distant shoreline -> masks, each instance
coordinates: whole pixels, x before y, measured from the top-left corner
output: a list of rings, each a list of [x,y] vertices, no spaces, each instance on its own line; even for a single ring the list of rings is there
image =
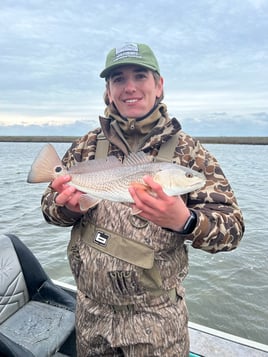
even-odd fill
[[[194,137],[202,143],[211,144],[234,144],[255,145],[268,145],[268,136],[260,137],[236,137],[222,136],[214,137],[216,136],[210,137]],[[0,136],[0,142],[49,142],[53,143],[58,142],[72,142],[79,137],[73,136]]]

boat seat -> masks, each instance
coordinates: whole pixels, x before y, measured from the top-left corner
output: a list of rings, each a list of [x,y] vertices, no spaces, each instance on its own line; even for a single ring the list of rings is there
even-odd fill
[[[76,344],[68,342],[70,339],[75,340],[75,297],[54,284],[44,271],[36,257],[33,254],[17,236],[10,234],[0,234],[0,357],[46,357],[54,355],[63,348],[66,343],[68,346]],[[69,356],[76,356],[75,351],[69,351]]]

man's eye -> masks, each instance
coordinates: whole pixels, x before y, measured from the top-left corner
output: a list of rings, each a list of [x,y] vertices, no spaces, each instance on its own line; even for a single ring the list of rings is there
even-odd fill
[[[136,78],[138,79],[142,79],[146,78],[146,75],[141,73],[137,75]]]
[[[116,77],[114,78],[113,79],[114,84],[115,83],[119,83],[123,81],[123,77]]]

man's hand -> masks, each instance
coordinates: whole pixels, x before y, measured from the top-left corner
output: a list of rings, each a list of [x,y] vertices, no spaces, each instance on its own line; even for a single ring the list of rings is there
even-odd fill
[[[182,230],[186,221],[190,217],[190,212],[189,210],[180,196],[176,197],[166,195],[163,191],[162,187],[158,183],[154,182],[153,178],[149,176],[145,176],[143,179],[145,183],[149,186],[149,193],[138,185],[136,186],[134,185],[129,188],[129,191],[135,203],[134,208],[143,211],[138,215],[162,227],[171,229],[175,231],[179,231]]]
[[[70,210],[74,212],[83,213],[83,212],[80,208],[79,203],[79,199],[80,197],[83,193],[79,191],[75,188],[72,186],[68,185],[68,183],[71,179],[71,175],[63,175],[65,176],[60,176],[55,179],[52,183],[51,185],[54,190],[58,192],[58,194],[56,198],[56,204],[60,206],[64,206]]]

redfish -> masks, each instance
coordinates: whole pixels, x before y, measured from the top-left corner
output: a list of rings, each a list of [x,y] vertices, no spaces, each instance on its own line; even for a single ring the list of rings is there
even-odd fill
[[[143,181],[143,178],[146,174],[152,176],[154,181],[161,185],[163,190],[167,195],[176,196],[188,193],[194,191],[203,187],[206,181],[204,174],[183,166],[167,162],[154,162],[153,157],[145,154],[144,152],[132,153],[124,158],[123,162],[119,161],[115,156],[110,156],[105,159],[99,159],[84,161],[76,164],[69,168],[64,166],[55,149],[51,144],[46,144],[37,156],[32,165],[27,180],[30,183],[50,182],[60,175],[71,175],[71,181],[67,183],[73,186],[78,190],[86,194],[81,196],[81,206],[88,208],[103,199],[113,201],[130,203],[134,202],[128,190],[131,185],[137,185],[147,191],[151,191]]]

